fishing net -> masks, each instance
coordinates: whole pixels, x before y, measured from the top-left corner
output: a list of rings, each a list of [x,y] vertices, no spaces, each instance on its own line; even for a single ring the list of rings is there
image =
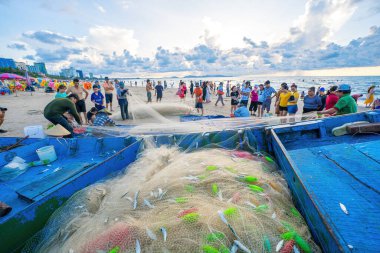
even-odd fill
[[[43,230],[28,242],[23,252],[67,252],[72,253],[129,252],[239,252],[274,252],[279,248],[284,252],[292,252],[296,246],[302,252],[321,252],[312,239],[306,223],[293,205],[286,182],[279,173],[275,163],[271,157],[251,149],[248,145],[238,146],[242,149],[228,149],[218,148],[218,143],[200,148],[181,149],[176,145],[155,147],[154,139],[147,138],[145,146],[138,159],[121,174],[113,178],[86,188],[69,199],[64,206],[55,212]]]

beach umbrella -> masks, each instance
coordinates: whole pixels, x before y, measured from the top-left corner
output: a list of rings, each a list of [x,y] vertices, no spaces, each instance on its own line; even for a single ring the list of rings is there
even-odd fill
[[[3,73],[1,74],[0,75],[0,79],[2,80],[9,79],[22,80],[26,80],[24,76],[23,78],[22,76],[10,73]]]
[[[51,80],[48,85],[50,88],[54,88],[55,84],[53,81],[54,80]]]

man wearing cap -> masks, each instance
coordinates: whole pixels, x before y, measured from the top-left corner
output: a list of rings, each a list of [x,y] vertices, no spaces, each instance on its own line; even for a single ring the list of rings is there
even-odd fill
[[[75,94],[77,95],[79,99],[76,104],[76,108],[78,113],[79,113],[82,122],[86,122],[87,125],[88,123],[86,115],[86,106],[85,101],[87,98],[89,94],[83,87],[79,86],[79,80],[78,78],[74,78],[73,80],[74,86],[68,88],[66,92],[66,94]],[[83,97],[83,93],[85,93],[85,97]],[[83,114],[83,118],[82,117],[81,113]]]
[[[70,113],[74,118],[78,124],[82,124],[81,119],[78,113],[75,104],[80,100],[77,94],[72,93],[66,98],[57,98],[51,101],[44,109],[44,117],[55,125],[59,124],[71,133],[69,137],[72,137],[73,132],[73,128],[68,121],[66,117],[62,116],[67,112],[71,112]]]
[[[335,105],[335,106],[327,110],[316,112],[320,115],[321,114],[333,114],[340,115],[352,113],[356,113],[357,111],[357,105],[354,99],[350,95],[351,91],[351,87],[347,84],[341,84],[338,88],[336,92],[336,94],[339,98],[338,102]]]
[[[317,93],[320,99],[322,104],[318,109],[318,111],[320,111],[324,110],[326,104],[326,100],[327,96],[325,93],[325,88],[323,87],[319,87],[319,91]]]

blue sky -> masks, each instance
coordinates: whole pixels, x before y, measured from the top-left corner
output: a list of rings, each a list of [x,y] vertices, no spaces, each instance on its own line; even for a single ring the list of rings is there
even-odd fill
[[[30,1],[0,0],[1,18],[0,56],[28,62],[43,61],[47,63],[48,71],[57,73],[62,68],[72,66],[88,73],[124,76],[172,75],[203,74],[241,75],[286,72],[305,70],[380,66],[380,0],[288,0],[284,1],[272,0],[187,0],[110,0],[106,1],[74,0],[38,0]]]

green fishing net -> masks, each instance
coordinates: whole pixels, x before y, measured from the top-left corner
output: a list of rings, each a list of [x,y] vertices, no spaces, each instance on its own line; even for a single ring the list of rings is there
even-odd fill
[[[278,245],[283,239],[285,243],[296,239],[306,245],[294,245],[302,252],[321,252],[313,240],[305,222],[294,206],[285,180],[279,173],[275,163],[262,154],[236,150],[227,150],[216,147],[197,149],[191,152],[183,152],[179,148],[162,146],[157,148],[153,145],[142,152],[138,159],[126,169],[124,173],[100,183],[88,187],[77,193],[55,212],[43,230],[28,242],[23,252],[60,252],[77,253],[128,252],[235,252],[270,252],[275,252]]]

